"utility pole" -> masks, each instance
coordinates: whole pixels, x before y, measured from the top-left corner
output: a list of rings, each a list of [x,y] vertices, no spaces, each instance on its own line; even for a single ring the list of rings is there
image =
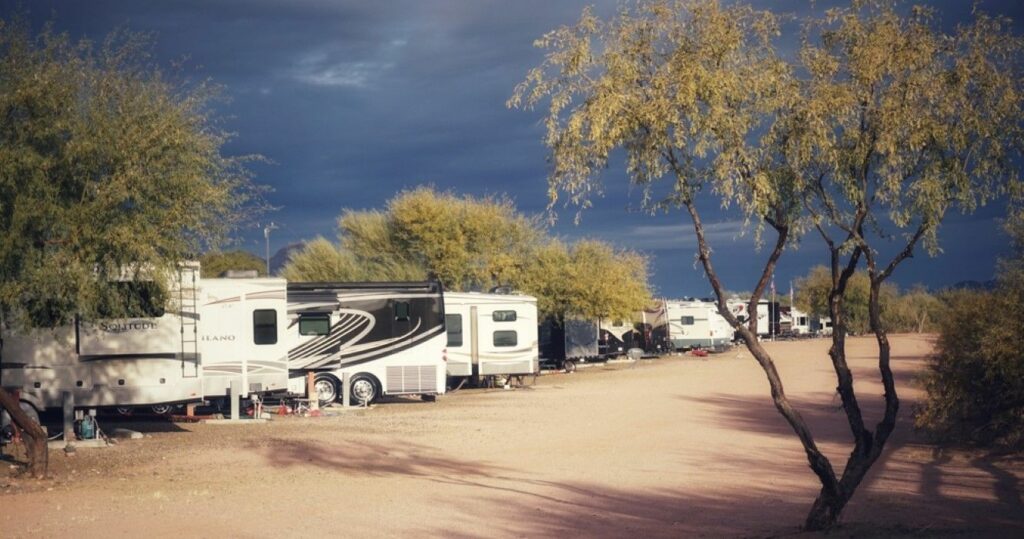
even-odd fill
[[[268,225],[264,226],[265,248],[266,274],[267,277],[270,277],[270,260],[269,239],[271,230],[278,229],[274,222],[270,222]]]

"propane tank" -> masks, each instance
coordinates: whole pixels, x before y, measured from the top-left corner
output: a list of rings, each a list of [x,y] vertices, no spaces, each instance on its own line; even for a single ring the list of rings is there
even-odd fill
[[[82,440],[88,440],[96,438],[96,425],[95,418],[90,415],[86,415],[83,419],[78,422],[78,437]]]

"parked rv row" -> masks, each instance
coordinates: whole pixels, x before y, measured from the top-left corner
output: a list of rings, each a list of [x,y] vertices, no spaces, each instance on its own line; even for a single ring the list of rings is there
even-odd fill
[[[173,307],[151,309],[126,319],[78,322],[71,326],[22,334],[5,333],[0,359],[0,386],[17,391],[23,403],[37,410],[61,407],[69,396],[77,408],[117,408],[125,411],[144,406],[166,410],[176,404],[204,402],[220,405],[228,398],[232,384],[238,385],[245,396],[287,395],[314,398],[325,404],[342,397],[342,380],[349,379],[352,402],[372,402],[382,395],[421,395],[428,399],[443,393],[452,379],[533,374],[539,371],[536,300],[530,296],[469,293],[444,293],[438,282],[382,283],[290,283],[278,278],[200,278],[197,264],[183,267],[171,284]],[[307,373],[314,373],[314,396],[307,395]]]
[[[245,396],[298,396],[329,403],[341,399],[343,380],[348,380],[352,402],[372,402],[385,395],[420,395],[428,400],[467,380],[537,374],[541,363],[570,370],[578,362],[610,359],[633,350],[648,356],[695,348],[720,351],[730,345],[734,332],[709,301],[668,299],[636,314],[631,320],[539,320],[535,298],[518,294],[444,293],[439,282],[348,283],[291,283],[279,278],[201,278],[196,263],[183,266],[171,283],[172,307],[154,307],[151,301],[130,302],[149,307],[128,319],[77,322],[71,326],[22,334],[5,333],[0,358],[0,386],[18,392],[23,403],[37,410],[61,407],[69,397],[76,408],[117,408],[123,410],[146,406],[167,410],[177,404],[203,402],[224,406],[233,386]],[[769,304],[757,314],[771,320],[765,335],[780,331],[778,304]],[[802,318],[792,316],[791,327],[801,328]],[[738,302],[735,308],[741,319],[747,306]],[[131,286],[133,293],[145,292],[145,287]],[[314,395],[307,393],[310,372]]]

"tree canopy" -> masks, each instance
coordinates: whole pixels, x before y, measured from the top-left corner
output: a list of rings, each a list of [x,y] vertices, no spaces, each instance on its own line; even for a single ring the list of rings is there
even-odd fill
[[[221,149],[229,136],[218,127],[207,106],[216,89],[209,84],[176,82],[148,62],[148,44],[144,37],[124,32],[111,34],[102,44],[74,41],[47,28],[33,38],[26,22],[0,20],[0,108],[6,121],[0,123],[0,305],[7,324],[49,326],[65,323],[71,316],[96,317],[119,291],[111,282],[142,271],[155,280],[180,261],[198,255],[204,245],[218,242],[242,216],[241,207],[259,199],[242,159],[223,156]]]
[[[229,270],[246,271],[256,271],[259,276],[266,276],[266,261],[250,252],[242,250],[234,250],[230,251],[211,251],[204,254],[199,259],[202,277],[218,277]]]
[[[281,274],[293,281],[363,281],[420,280],[434,275],[451,291],[486,290],[505,285],[537,297],[541,314],[561,319],[566,314],[590,317],[614,316],[625,317],[649,304],[650,293],[647,283],[648,264],[645,256],[591,239],[570,245],[547,236],[537,219],[520,214],[509,199],[501,197],[478,198],[438,192],[431,188],[421,187],[399,194],[387,203],[386,210],[345,211],[339,219],[339,240],[337,244],[320,237],[292,256]]]

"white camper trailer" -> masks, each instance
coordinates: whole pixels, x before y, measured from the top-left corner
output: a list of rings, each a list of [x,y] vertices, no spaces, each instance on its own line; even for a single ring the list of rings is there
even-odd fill
[[[457,293],[444,293],[445,324],[447,335],[447,375],[454,378],[502,375],[513,376],[539,373],[538,327],[536,299],[530,296],[513,294]]]
[[[382,395],[418,394],[431,398],[446,391],[444,310],[441,285],[437,281],[410,283],[294,283],[288,284],[289,393],[306,395],[306,373],[315,373],[314,386],[318,400],[325,404],[343,398],[342,380],[349,375],[352,402],[372,402]]]
[[[715,350],[725,350],[732,340],[733,330],[727,321],[718,312],[714,303],[696,300],[666,300],[665,304],[667,313],[669,340],[673,348],[677,350],[685,350],[695,348]]]
[[[790,324],[789,330],[793,335],[802,336],[806,336],[811,334],[811,318],[808,313],[806,313],[795,308],[790,308],[789,312]]]
[[[0,361],[0,386],[20,391],[21,399],[39,410],[63,406],[63,392],[70,392],[77,407],[134,406],[188,402],[202,399],[202,374],[196,329],[198,322],[196,287],[199,271],[198,265],[188,263],[170,279],[170,291],[176,305],[165,311],[166,305],[141,300],[137,316],[122,319],[100,320],[93,322],[77,321],[74,325],[5,336]],[[146,294],[153,290],[140,283],[125,281],[125,293]]]
[[[287,388],[287,342],[281,337],[286,324],[287,305],[284,279],[200,279],[198,265],[185,264],[171,284],[171,309],[154,305],[137,317],[91,322],[79,321],[73,326],[6,336],[0,360],[0,385],[20,390],[22,399],[40,410],[62,406],[62,392],[71,391],[77,408],[116,407],[126,411],[139,405],[167,409],[167,405],[227,396],[231,381],[240,381],[243,394],[282,391]]]
[[[778,302],[771,302],[762,298],[757,305],[757,335],[760,337],[770,337],[777,336],[780,332],[781,319],[779,306]],[[749,301],[740,299],[731,299],[727,301],[727,307],[739,321],[745,325],[749,319],[748,306]]]

